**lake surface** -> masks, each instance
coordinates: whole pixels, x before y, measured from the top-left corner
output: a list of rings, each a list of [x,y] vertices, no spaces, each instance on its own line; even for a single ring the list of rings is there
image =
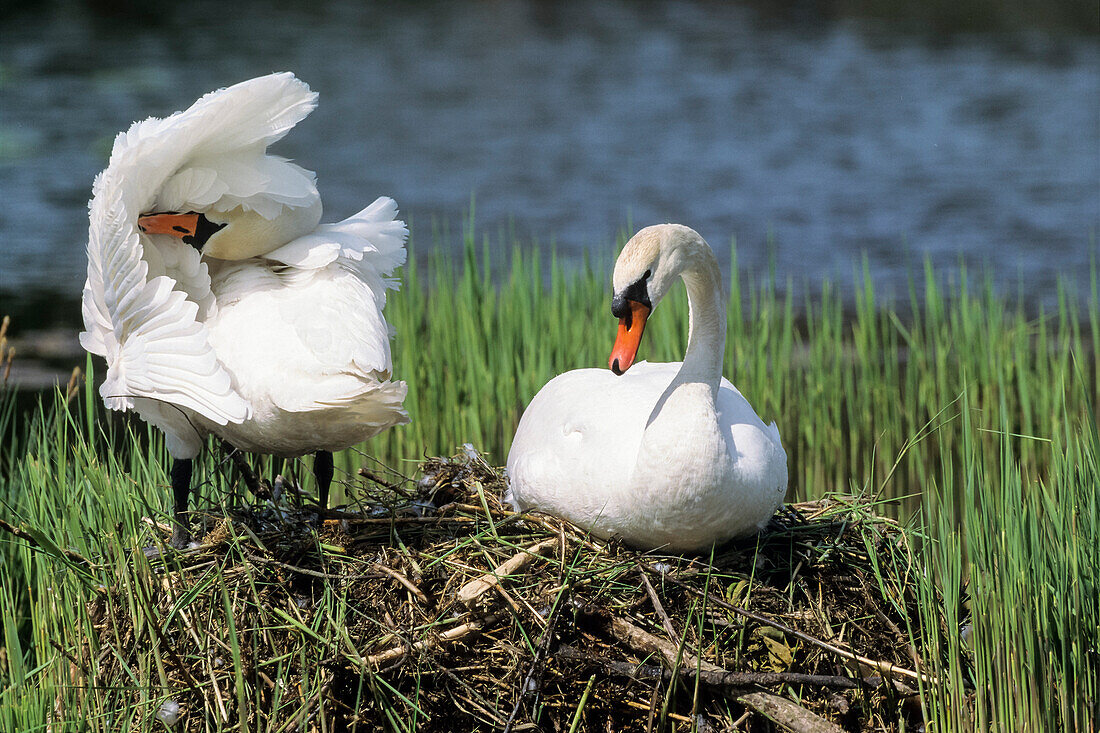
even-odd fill
[[[134,120],[183,108],[206,91],[275,70],[293,70],[321,94],[319,109],[278,145],[278,151],[317,171],[328,220],[347,216],[381,193],[396,197],[422,251],[437,240],[432,228],[450,222],[449,245],[455,246],[473,196],[479,232],[554,245],[568,257],[591,251],[607,257],[620,230],[668,220],[689,224],[715,245],[723,262],[735,237],[742,267],[792,280],[797,291],[825,276],[846,282],[865,254],[879,289],[904,294],[906,272],[919,272],[924,256],[947,273],[962,263],[989,269],[998,285],[1035,303],[1052,304],[1059,274],[1085,292],[1100,225],[1100,46],[1095,35],[1057,32],[937,36],[896,31],[887,23],[804,16],[764,17],[751,7],[703,3],[545,3],[532,1],[369,5],[356,2],[241,4],[194,3],[154,6],[143,16],[116,17],[75,3],[45,4],[35,13],[4,15],[0,60],[0,295],[9,309],[39,293],[74,307],[85,274],[86,204],[94,174],[104,166],[113,135]]]

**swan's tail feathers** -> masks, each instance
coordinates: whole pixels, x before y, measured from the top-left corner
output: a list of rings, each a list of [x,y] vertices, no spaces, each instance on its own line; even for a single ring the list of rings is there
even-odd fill
[[[368,244],[357,249],[361,257],[356,257],[356,247],[346,248],[344,256],[354,260],[359,260],[362,266],[370,266],[378,276],[389,277],[399,267],[405,263],[407,254],[404,246],[408,236],[408,228],[404,221],[397,219],[399,209],[395,200],[389,197],[381,197],[356,214],[333,226],[346,233],[357,237]]]
[[[407,394],[407,384],[402,381],[388,381],[389,373],[345,374],[326,374],[322,385],[320,381],[308,394],[301,393],[273,395],[272,401],[278,408],[291,412],[306,412],[334,410],[334,414],[340,412],[347,412],[357,422],[375,422],[379,415],[396,415],[399,421],[392,424],[402,424],[408,421],[408,416],[403,407],[403,402]]]
[[[356,214],[338,223],[319,226],[317,230],[265,255],[266,257],[300,269],[318,269],[341,259],[356,267],[368,282],[376,278],[389,288],[396,288],[396,282],[389,278],[396,269],[405,263],[407,254],[404,245],[408,235],[408,229],[404,221],[397,219],[398,207],[393,198],[381,197]]]
[[[407,385],[404,381],[382,382],[371,394],[371,398],[359,401],[353,411],[360,425],[369,426],[371,437],[391,427],[410,423],[410,418],[403,405],[407,392]]]
[[[407,384],[401,381],[358,380],[355,391],[338,394],[333,390],[327,395],[312,394],[313,399],[302,399],[296,405],[285,399],[274,403],[281,409],[301,413],[313,413],[322,433],[328,432],[341,436],[340,441],[346,441],[347,436],[354,436],[353,442],[365,441],[392,427],[409,423],[410,418],[403,405],[407,392]],[[345,449],[349,444],[345,443],[326,447],[333,451]],[[347,380],[341,383],[346,388],[353,387]],[[330,378],[326,382],[341,382]]]

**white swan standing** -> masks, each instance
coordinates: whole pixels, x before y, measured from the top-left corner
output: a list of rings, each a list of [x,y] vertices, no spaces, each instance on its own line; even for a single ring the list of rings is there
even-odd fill
[[[107,375],[100,392],[109,409],[134,411],[164,432],[171,456],[175,528],[171,542],[178,547],[190,541],[186,515],[193,460],[211,432],[239,449],[291,457],[317,452],[314,467],[324,508],[333,471],[331,451],[343,449],[410,419],[402,406],[406,383],[391,380],[390,330],[382,315],[387,289],[397,286],[388,276],[405,261],[406,228],[392,199],[381,198],[341,223],[318,226],[322,208],[313,173],[265,151],[315,108],[317,95],[289,72],[254,79],[205,95],[185,111],[136,123],[116,138],[108,167],[96,178],[89,207],[88,277],[83,293],[83,347],[107,360]]]
[[[786,456],[775,424],[765,425],[739,391],[722,374],[726,319],[718,266],[712,250],[693,229],[671,224],[641,229],[624,247],[614,269],[612,314],[622,319],[608,369],[579,369],[556,376],[535,396],[522,417],[508,456],[509,499],[518,510],[535,509],[563,517],[601,537],[615,536],[643,549],[694,550],[763,528],[783,499],[787,486]],[[689,344],[682,363],[633,363],[648,315],[680,276],[685,282],[690,311]]]

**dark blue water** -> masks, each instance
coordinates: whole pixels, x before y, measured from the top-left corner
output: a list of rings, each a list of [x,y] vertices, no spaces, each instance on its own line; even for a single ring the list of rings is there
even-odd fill
[[[554,245],[565,255],[609,251],[619,230],[664,221],[688,223],[724,252],[736,237],[741,265],[761,273],[771,259],[779,282],[847,281],[864,253],[881,290],[905,293],[904,277],[927,257],[947,272],[962,262],[989,269],[998,285],[1035,303],[1051,303],[1059,274],[1084,291],[1100,225],[1100,49],[1096,37],[1066,32],[955,35],[949,38],[895,31],[888,22],[762,18],[752,8],[698,3],[542,3],[535,1],[366,5],[358,2],[320,2],[312,6],[181,2],[122,19],[65,3],[21,15],[4,15],[0,57],[0,294],[9,306],[45,289],[77,297],[84,277],[85,208],[93,175],[104,166],[113,135],[136,119],[181,109],[209,90],[274,70],[293,70],[322,94],[319,109],[280,144],[280,152],[317,171],[329,219],[346,216],[381,193],[396,197],[422,250],[432,243],[432,223],[449,222],[456,233],[474,195],[478,229]]]

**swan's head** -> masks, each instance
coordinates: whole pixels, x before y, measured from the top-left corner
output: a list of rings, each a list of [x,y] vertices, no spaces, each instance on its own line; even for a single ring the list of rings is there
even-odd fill
[[[648,316],[684,271],[703,252],[713,255],[709,247],[698,233],[688,227],[676,224],[665,224],[646,227],[635,234],[625,245],[616,262],[613,277],[612,314],[620,319],[617,337],[609,359],[609,366],[615,374],[621,375],[632,365],[637,353]]]
[[[213,209],[202,211],[148,213],[138,217],[138,226],[145,234],[167,234],[178,238],[195,248],[204,256],[227,260],[240,260],[260,256],[314,230],[320,221],[322,208],[319,197],[308,205],[296,207],[284,206],[276,217],[269,219],[254,210],[247,210],[239,206],[227,211]]]

